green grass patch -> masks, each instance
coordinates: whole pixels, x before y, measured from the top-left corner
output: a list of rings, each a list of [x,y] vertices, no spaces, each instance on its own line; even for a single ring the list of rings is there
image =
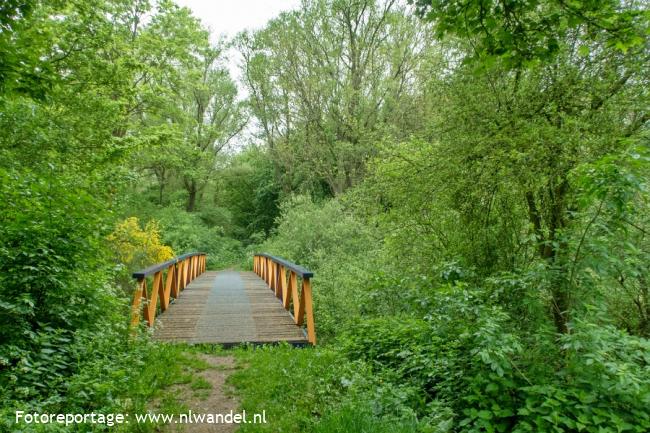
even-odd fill
[[[190,386],[192,390],[212,389],[212,384],[202,377],[196,377],[192,382]]]
[[[416,432],[414,417],[406,415],[379,401],[374,393],[380,386],[381,378],[374,378],[371,369],[363,362],[348,360],[339,352],[326,348],[294,348],[284,344],[252,348],[238,348],[234,352],[241,369],[233,373],[228,380],[241,400],[241,407],[248,413],[266,412],[267,424],[247,424],[240,427],[240,432],[333,432]]]

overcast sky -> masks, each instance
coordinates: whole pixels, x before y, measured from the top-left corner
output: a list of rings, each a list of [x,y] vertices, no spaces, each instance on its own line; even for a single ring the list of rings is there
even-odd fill
[[[300,0],[174,0],[178,5],[189,7],[202,22],[211,29],[214,37],[224,34],[231,37],[243,30],[263,27],[266,22],[283,11],[294,9],[300,4]]]

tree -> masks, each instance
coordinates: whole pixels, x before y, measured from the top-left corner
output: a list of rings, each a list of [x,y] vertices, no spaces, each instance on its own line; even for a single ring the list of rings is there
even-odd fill
[[[212,48],[207,32],[189,10],[169,3],[162,3],[161,12],[143,32],[142,52],[149,66],[144,70],[138,83],[141,107],[145,108],[138,117],[137,133],[134,138],[141,146],[141,158],[137,165],[153,173],[157,187],[159,205],[164,203],[164,190],[169,186],[179,186],[185,190],[187,195],[185,206],[188,211],[195,211],[198,201],[216,167],[216,157],[244,127],[246,123],[241,102],[237,102],[237,89],[224,65],[224,43]]]
[[[497,56],[512,66],[518,66],[534,60],[551,61],[559,52],[564,40],[577,30],[583,32],[586,40],[599,40],[624,52],[630,49],[637,49],[645,44],[649,17],[646,1],[593,0],[564,1],[560,0],[507,1],[495,0],[409,0],[416,5],[419,15],[434,23],[439,37],[451,35],[474,41],[473,47],[475,58],[484,60],[486,56]]]
[[[243,117],[240,104],[236,102],[237,89],[226,70],[216,67],[220,52],[216,50],[209,50],[204,53],[202,68],[187,73],[192,79],[182,94],[182,117],[176,120],[183,126],[185,142],[188,146],[186,164],[182,171],[183,184],[188,194],[186,210],[191,212],[195,209],[197,196],[203,190],[215,168],[215,157],[244,127],[247,121]]]
[[[365,161],[374,153],[375,145],[388,135],[405,136],[409,134],[408,126],[409,110],[413,108],[414,80],[419,57],[429,46],[424,29],[403,13],[404,9],[393,0],[385,1],[365,0],[361,1],[320,0],[304,3],[300,11],[283,14],[258,33],[241,35],[238,44],[244,58],[244,78],[250,94],[249,105],[260,127],[261,137],[269,147],[279,175],[284,174],[283,183],[287,189],[300,188],[318,191],[324,183],[327,195],[337,195],[359,181],[365,172]]]
[[[587,22],[583,26],[558,34],[558,48],[534,62],[521,61],[533,57],[521,56],[523,48],[501,53],[488,50],[475,51],[474,34],[460,33],[467,41],[455,39],[448,41],[471,61],[455,69],[453,73],[432,79],[431,86],[439,89],[438,112],[434,120],[438,142],[427,144],[415,141],[401,150],[387,152],[389,164],[379,165],[390,206],[403,210],[397,215],[417,221],[419,229],[428,233],[443,250],[435,255],[459,256],[486,275],[505,270],[511,271],[541,262],[546,270],[540,286],[548,293],[549,305],[558,332],[566,332],[571,312],[595,295],[576,286],[574,263],[580,253],[578,240],[589,228],[589,219],[578,218],[586,209],[579,203],[580,189],[575,186],[576,175],[585,165],[595,164],[603,158],[620,157],[643,139],[647,126],[647,45],[622,50],[610,42],[611,35],[606,29],[595,35]],[[456,9],[432,8],[431,17],[440,16],[438,26],[445,25],[443,20],[465,23]],[[397,185],[389,184],[401,170],[405,175]],[[525,46],[534,54],[538,38]],[[506,26],[496,32],[509,32],[507,25]],[[468,2],[468,8],[480,3]],[[480,32],[484,29],[461,30]],[[513,55],[521,60],[513,63]]]
[[[226,167],[219,172],[215,193],[215,203],[229,209],[232,214],[233,223],[236,228],[235,237],[247,241],[255,240],[259,241],[260,236],[269,236],[280,211],[281,187],[276,182],[273,164],[266,150],[254,147],[250,147],[233,156]]]

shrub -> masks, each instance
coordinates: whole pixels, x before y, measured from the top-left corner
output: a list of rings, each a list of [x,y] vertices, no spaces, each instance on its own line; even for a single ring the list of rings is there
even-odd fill
[[[516,431],[521,432],[554,430],[559,431],[610,432],[641,432],[650,431],[650,349],[650,342],[646,339],[632,336],[610,325],[602,325],[576,320],[572,325],[571,333],[561,336],[561,345],[564,356],[564,366],[557,371],[555,380],[536,384],[522,389],[526,401],[518,411],[519,421]]]
[[[115,292],[106,284],[108,269],[103,248],[103,233],[98,228],[103,226],[105,215],[100,202],[92,198],[75,179],[63,175],[49,179],[38,176],[26,169],[16,170],[0,170],[0,200],[10,211],[0,213],[0,374],[4,375],[4,368],[13,367],[29,351],[40,352],[41,334],[54,330],[58,333],[65,333],[92,324],[105,310],[113,308]]]
[[[179,254],[195,251],[200,251],[208,254],[208,260],[207,264],[210,269],[220,269],[238,265],[243,259],[244,250],[241,242],[224,235],[223,230],[217,226],[210,228],[202,220],[199,215],[187,212],[183,210],[174,208],[165,208],[156,213],[160,223],[163,242],[170,244]]]
[[[172,248],[161,243],[158,224],[155,220],[151,220],[142,228],[139,220],[135,217],[129,217],[117,223],[115,229],[107,238],[117,264],[119,284],[126,290],[134,285],[130,274],[136,270],[171,259],[174,255]]]
[[[376,270],[378,243],[372,229],[356,218],[339,202],[335,200],[322,203],[314,203],[309,197],[297,196],[281,204],[281,212],[274,235],[257,248],[297,263],[314,271],[313,287],[314,293],[314,305],[319,335],[326,339],[333,335],[350,319],[359,315],[363,296],[366,289],[366,282]]]
[[[322,203],[315,203],[307,196],[296,196],[281,204],[281,215],[277,222],[277,226],[272,237],[262,245],[263,249],[310,268],[319,268],[324,263],[330,260],[342,261],[359,259],[374,246],[372,232],[362,221],[358,220],[350,213],[346,211],[340,202],[333,200]]]
[[[142,229],[139,220],[135,217],[130,217],[117,224],[115,229],[107,238],[110,242],[115,255],[119,262],[130,267],[138,267],[153,263],[158,263],[168,260],[174,256],[173,250],[169,246],[161,244],[158,223],[154,220],[150,220]]]

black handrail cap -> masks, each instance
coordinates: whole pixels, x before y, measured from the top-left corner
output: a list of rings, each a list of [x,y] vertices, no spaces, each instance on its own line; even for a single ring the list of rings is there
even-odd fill
[[[176,257],[164,262],[156,264],[135,272],[132,275],[133,278],[138,279],[142,279],[149,275],[157,272],[183,260],[190,257],[195,256],[208,255],[203,252],[190,252]]]
[[[288,261],[282,258],[265,253],[256,253],[255,256],[259,256],[266,257],[280,264],[293,271],[303,278],[312,278],[314,274],[313,272],[301,266],[294,263]]]

